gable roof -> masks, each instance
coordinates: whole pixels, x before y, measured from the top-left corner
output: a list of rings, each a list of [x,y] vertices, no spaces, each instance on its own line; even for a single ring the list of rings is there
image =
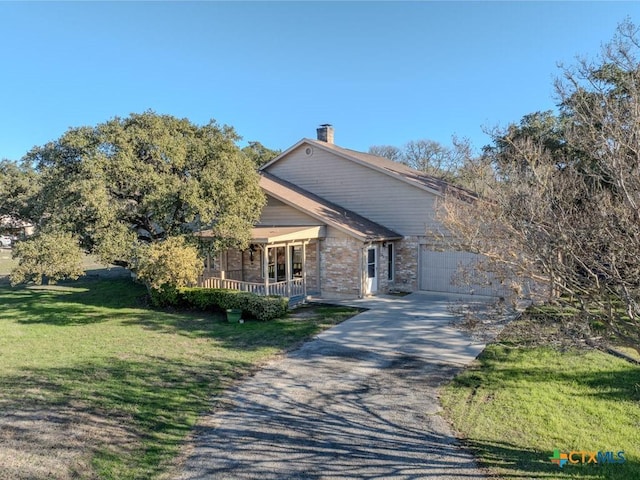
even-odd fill
[[[452,194],[462,199],[469,200],[478,197],[475,193],[419,171],[401,163],[382,157],[341,147],[334,144],[305,138],[300,141],[260,168],[264,172],[273,164],[277,162],[302,145],[307,144],[333,153],[341,157],[380,172],[409,184],[440,196],[447,194]]]
[[[266,172],[261,171],[260,187],[269,195],[301,211],[318,220],[362,241],[380,241],[402,239],[402,235],[346,209]]]

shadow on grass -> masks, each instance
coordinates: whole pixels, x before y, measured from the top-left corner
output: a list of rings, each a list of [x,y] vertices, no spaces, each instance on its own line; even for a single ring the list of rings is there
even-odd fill
[[[322,325],[329,325],[355,314],[355,310],[348,311],[340,307],[324,307],[319,313],[318,318],[306,318],[302,320],[286,318],[268,322],[248,321],[243,324],[227,323],[223,313],[194,311],[170,311],[150,308],[143,300],[146,294],[145,287],[126,278],[111,279],[86,282],[81,281],[50,286],[37,286],[13,288],[0,286],[0,301],[8,312],[4,319],[11,318],[22,324],[43,324],[55,326],[79,326],[110,321],[116,321],[125,326],[137,326],[156,332],[181,335],[193,338],[209,338],[215,340],[224,348],[255,350],[266,348],[289,348],[320,330]],[[330,313],[331,308],[337,312]]]
[[[175,313],[147,308],[138,298],[146,293],[144,288],[128,279],[111,279],[42,287],[0,288],[0,301],[3,305],[3,314],[0,319],[10,331],[14,322],[22,332],[34,333],[34,343],[43,330],[48,338],[67,335],[67,331],[59,327],[79,327],[101,322],[108,324],[103,327],[72,330],[83,343],[86,336],[90,344],[99,343],[105,331],[114,339],[136,336],[138,342],[120,349],[107,349],[110,353],[103,355],[98,347],[89,362],[81,344],[74,346],[56,367],[48,367],[35,357],[19,370],[0,377],[0,404],[4,411],[0,419],[0,458],[9,441],[19,443],[13,450],[24,452],[24,459],[48,452],[53,456],[75,450],[85,459],[91,451],[99,478],[150,478],[160,471],[162,463],[172,456],[200,413],[210,409],[211,396],[216,394],[233,380],[253,369],[256,362],[267,354],[297,344],[314,333],[329,320],[308,318],[303,321],[289,318],[268,322],[227,323],[221,316],[210,313],[184,312]],[[180,345],[172,352],[155,347],[159,334],[168,334],[168,341],[179,340]],[[31,477],[26,473],[19,478],[39,478],[34,470]],[[177,339],[177,335],[193,338],[194,342]]]
[[[26,324],[33,324],[37,323],[61,326],[80,325],[100,322],[113,319],[115,314],[118,310],[130,308],[140,308],[139,298],[145,293],[144,287],[128,279],[114,279],[85,282],[69,282],[57,285],[8,287],[0,287],[0,300],[5,308],[10,310],[11,314],[18,322]]]
[[[124,325],[138,325],[151,330],[194,337],[211,337],[215,326],[222,323],[222,316],[214,313],[192,312],[171,312],[151,308],[146,303],[146,288],[128,278],[115,278],[106,280],[68,282],[56,285],[17,287],[0,287],[0,300],[8,312],[5,318],[12,318],[20,324],[44,324],[54,326],[78,326],[115,320]]]
[[[554,453],[554,446],[550,444],[550,451],[538,451],[522,447],[506,442],[487,442],[472,440],[465,440],[464,445],[473,451],[480,460],[480,464],[494,472],[500,472],[496,475],[502,479],[510,479],[514,478],[527,479],[549,478],[553,479],[574,478],[590,478],[620,480],[629,480],[637,478],[640,471],[640,463],[628,460],[622,464],[596,464],[592,463],[566,464],[561,468],[550,460]],[[562,453],[569,453],[558,446]]]
[[[99,362],[79,364],[74,367],[29,369],[18,375],[0,377],[0,391],[4,414],[0,424],[0,445],[11,440],[4,435],[23,440],[22,449],[38,455],[46,451],[52,455],[70,448],[83,449],[82,455],[93,451],[98,470],[113,470],[114,463],[127,465],[136,473],[130,478],[147,478],[160,471],[166,461],[173,456],[201,413],[210,408],[211,396],[217,394],[234,379],[248,372],[252,367],[251,363],[237,360],[211,360],[204,362],[188,362],[156,356],[146,356],[135,360],[125,360],[118,358],[103,359]],[[81,444],[71,442],[91,425],[82,425],[87,419],[96,424],[104,423],[105,430],[116,434],[114,439],[95,434],[93,438],[83,438]],[[43,425],[53,423],[60,436],[53,445],[43,445],[50,437],[40,439],[38,433]],[[125,446],[117,444],[117,437],[130,439],[143,446],[128,452]]]
[[[468,369],[466,373],[455,378],[452,383],[461,387],[474,388],[487,384],[488,378],[493,389],[507,389],[513,387],[520,388],[525,384],[534,387],[536,383],[545,384],[551,382],[570,385],[576,385],[584,394],[598,398],[637,402],[640,401],[640,369],[636,366],[621,360],[617,362],[618,368],[614,369],[609,365],[605,366],[592,363],[585,352],[585,360],[579,365],[573,364],[568,368],[554,362],[560,361],[561,357],[556,351],[548,360],[549,364],[540,363],[526,366],[505,368],[504,364],[515,365],[518,360],[510,361],[509,357],[522,355],[523,350],[506,348],[494,348],[483,352],[479,358],[482,366],[478,366]]]
[[[122,325],[137,325],[153,331],[170,334],[175,333],[192,337],[206,337],[216,341],[218,345],[226,349],[253,351],[265,348],[284,349],[291,349],[321,330],[322,320],[308,319],[302,321],[286,318],[263,322],[255,320],[249,320],[242,324],[228,322],[223,314],[212,312],[187,312],[178,314],[159,314],[122,320]],[[326,325],[334,323],[329,321]]]

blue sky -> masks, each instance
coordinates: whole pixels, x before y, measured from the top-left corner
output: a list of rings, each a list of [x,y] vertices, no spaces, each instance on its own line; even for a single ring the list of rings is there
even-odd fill
[[[331,122],[336,130],[336,144],[365,152],[372,145],[401,145],[410,140],[426,138],[449,144],[452,133],[470,139],[477,148],[489,142],[481,127],[504,125],[532,112],[555,107],[553,84],[559,62],[574,63],[576,55],[595,56],[602,43],[612,38],[616,25],[626,17],[640,24],[640,2],[257,2],[104,2],[0,2],[0,158],[18,159],[34,146],[56,139],[70,127],[96,124],[114,117],[150,109],[205,124],[210,119],[233,126],[245,140],[258,140],[270,148],[285,149],[304,137],[314,137],[317,125]]]

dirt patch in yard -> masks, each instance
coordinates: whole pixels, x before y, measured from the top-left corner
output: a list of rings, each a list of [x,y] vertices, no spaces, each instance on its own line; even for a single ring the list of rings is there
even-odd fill
[[[104,415],[100,416],[84,411],[80,408],[62,407],[58,409],[29,408],[5,410],[0,418],[0,479],[13,480],[51,478],[62,480],[81,478],[85,479],[98,478],[91,464],[91,459],[97,450],[106,451],[116,454],[139,446],[134,434],[128,431],[126,419],[117,419]]]

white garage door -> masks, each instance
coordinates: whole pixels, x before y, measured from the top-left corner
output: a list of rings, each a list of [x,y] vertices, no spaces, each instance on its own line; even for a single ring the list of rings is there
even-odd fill
[[[494,285],[487,287],[487,286],[456,284],[453,281],[459,265],[471,266],[478,261],[478,255],[471,253],[450,251],[442,252],[430,250],[427,246],[422,245],[420,259],[420,286],[421,290],[440,292],[469,294],[498,296],[504,293],[504,289],[499,282],[494,282]]]

